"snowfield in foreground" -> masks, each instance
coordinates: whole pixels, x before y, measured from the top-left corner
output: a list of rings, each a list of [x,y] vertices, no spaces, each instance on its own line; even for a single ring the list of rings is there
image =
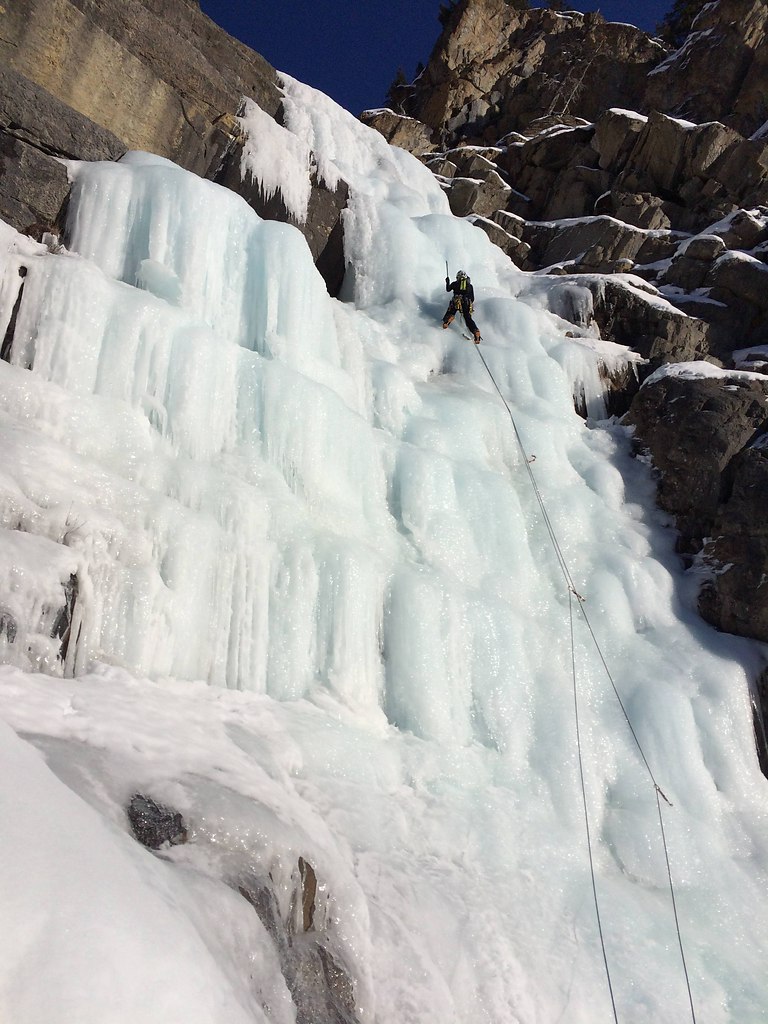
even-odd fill
[[[344,301],[330,300],[298,230],[259,219],[239,197],[149,154],[131,154],[118,164],[74,164],[67,251],[52,254],[4,226],[0,238],[0,338],[14,323],[10,362],[0,361],[0,657],[0,807],[1,1015],[14,1024],[206,1024],[296,1021],[296,982],[284,965],[312,940],[355,988],[349,1018],[385,1024],[593,1024],[612,1015],[595,916],[576,743],[569,598],[528,474],[527,458],[644,754],[666,796],[664,822],[693,999],[702,1022],[757,1024],[767,1005],[768,920],[760,912],[768,879],[768,785],[756,765],[748,687],[766,661],[762,646],[715,633],[694,614],[696,580],[679,572],[672,533],[653,508],[653,481],[622,427],[602,421],[600,365],[620,357],[557,318],[563,282],[521,274],[472,224],[453,218],[432,175],[319,94],[286,78],[286,129],[266,137],[273,148],[291,137],[287,193],[301,207],[307,151],[326,182],[349,181]],[[585,786],[605,946],[620,1021],[678,1024],[690,1014],[651,779],[581,617],[575,617],[575,648]],[[183,813],[190,841],[151,854],[132,838],[124,807],[140,791]],[[299,858],[317,873],[314,922],[287,950],[242,893],[271,892],[277,920],[293,918]],[[471,274],[483,347],[440,329],[445,263]],[[274,177],[276,160],[253,149],[253,174]],[[75,595],[68,630],[55,629],[67,585]],[[586,395],[590,424],[574,414],[573,393]],[[483,360],[515,415],[523,450]]]

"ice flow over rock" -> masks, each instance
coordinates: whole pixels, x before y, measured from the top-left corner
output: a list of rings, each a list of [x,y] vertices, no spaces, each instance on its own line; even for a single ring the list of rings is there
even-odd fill
[[[755,913],[768,875],[765,786],[753,750],[747,680],[761,662],[757,645],[718,635],[698,621],[662,522],[652,514],[652,483],[616,425],[588,426],[573,412],[574,389],[598,416],[602,407],[596,349],[564,335],[555,288],[520,274],[482,232],[452,215],[430,172],[318,94],[285,77],[286,125],[327,183],[348,181],[343,301],[330,300],[299,231],[259,219],[239,197],[148,154],[130,154],[119,163],[74,164],[67,252],[52,254],[3,228],[0,338],[14,321],[8,362],[0,362],[2,610],[15,629],[1,632],[0,714],[49,756],[29,773],[31,795],[54,821],[75,798],[82,844],[97,844],[109,878],[78,878],[77,849],[64,822],[48,838],[52,857],[69,867],[63,902],[91,972],[125,980],[150,969],[175,991],[177,1020],[293,1019],[268,935],[251,923],[221,879],[302,854],[330,883],[330,926],[354,980],[360,1020],[592,1024],[610,1012],[592,902],[576,751],[568,595],[525,469],[530,455],[555,530],[653,772],[671,800],[668,835],[694,993],[707,1022],[757,1021],[764,1005],[768,923]],[[652,784],[588,635],[577,620],[575,637],[588,803],[618,1006],[633,1024],[682,1020],[688,1011]],[[28,919],[47,875],[43,859],[27,888],[29,904],[13,889],[7,935],[25,936],[30,953],[7,961],[0,1004],[17,1024],[50,1018],[22,981],[57,992],[64,964],[46,916]],[[192,820],[191,843],[167,853],[165,866],[134,850],[119,809],[140,775],[155,781]],[[514,412],[524,452],[475,347],[441,326],[445,263],[472,273],[487,365]],[[103,886],[178,936],[175,949],[158,965],[136,915],[92,906],[90,885]],[[72,576],[79,582],[62,668],[80,679],[49,681],[30,672],[61,672],[61,637],[50,636],[55,596]],[[65,987],[72,1020],[103,1022],[110,986]],[[12,807],[31,752],[14,740],[2,798]],[[108,1019],[167,1021],[161,1004],[137,1006],[126,993]],[[25,829],[5,839],[18,875]],[[115,667],[81,678],[95,661]],[[213,979],[201,1002],[200,977]],[[70,978],[86,968],[67,960]]]

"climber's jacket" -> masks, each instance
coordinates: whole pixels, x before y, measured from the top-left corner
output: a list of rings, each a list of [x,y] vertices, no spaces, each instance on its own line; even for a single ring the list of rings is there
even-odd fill
[[[452,282],[446,277],[445,281],[446,291],[453,291],[454,295],[454,300],[468,298],[469,303],[470,310],[474,302],[474,290],[469,278],[465,276],[458,278]],[[463,303],[456,302],[457,309],[462,307]]]

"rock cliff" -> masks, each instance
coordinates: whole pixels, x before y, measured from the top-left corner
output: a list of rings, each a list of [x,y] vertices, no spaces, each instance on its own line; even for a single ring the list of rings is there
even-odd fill
[[[127,149],[143,149],[168,158],[187,169],[220,182],[242,194],[258,212],[283,221],[293,219],[278,197],[269,198],[241,176],[238,114],[246,97],[280,122],[282,97],[275,71],[261,56],[228,35],[188,0],[15,0],[11,6],[0,6],[0,215],[19,230],[56,228],[69,188],[65,170],[58,158],[117,160]],[[332,192],[317,184],[309,217],[300,226],[332,293],[339,288],[343,271],[339,218],[347,198],[343,188]]]

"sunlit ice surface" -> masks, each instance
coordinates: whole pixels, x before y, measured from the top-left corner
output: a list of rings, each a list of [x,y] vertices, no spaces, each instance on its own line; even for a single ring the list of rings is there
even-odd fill
[[[713,632],[694,613],[696,580],[680,573],[671,528],[653,508],[653,482],[624,428],[606,419],[600,367],[625,357],[558,318],[563,283],[520,273],[472,224],[455,218],[427,169],[314,91],[285,77],[285,134],[291,141],[285,190],[299,208],[309,150],[322,180],[351,186],[344,224],[347,270],[341,300],[330,299],[298,229],[261,219],[236,195],[145,153],[114,163],[74,165],[66,251],[55,253],[1,228],[0,336],[16,316],[9,362],[0,362],[2,604],[16,632],[0,631],[2,743],[2,896],[4,928],[0,1006],[12,1022],[294,1021],[296,1015],[269,935],[231,880],[262,871],[284,890],[299,855],[312,862],[326,893],[325,924],[351,975],[361,1021],[593,1024],[613,1017],[594,908],[574,717],[575,660],[586,799],[606,952],[619,1020],[676,1024],[690,1015],[650,766],[665,796],[664,823],[691,988],[700,1021],[754,1023],[765,1013],[768,915],[760,913],[768,874],[766,784],[757,767],[747,687],[764,662],[761,646]],[[192,841],[155,857],[131,839],[123,805],[141,787],[183,812]],[[441,326],[446,266],[472,274],[482,349]],[[583,620],[565,583],[529,470],[632,724],[631,731]],[[66,657],[51,632],[63,585],[74,576],[79,587]],[[574,413],[575,394],[592,414],[587,423]],[[274,159],[244,171],[274,175]]]

